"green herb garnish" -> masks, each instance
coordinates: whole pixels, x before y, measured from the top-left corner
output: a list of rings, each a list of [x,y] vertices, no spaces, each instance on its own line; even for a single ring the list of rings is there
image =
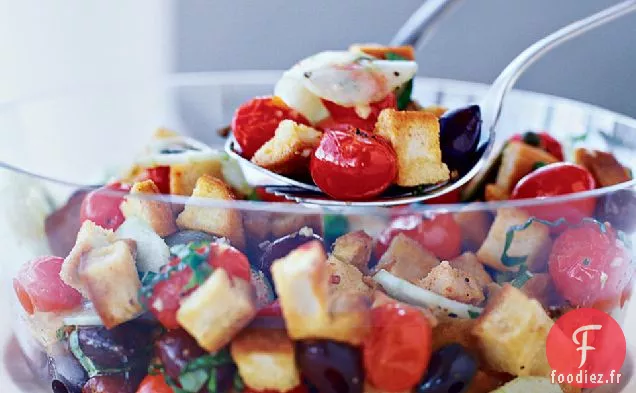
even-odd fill
[[[411,102],[411,97],[413,89],[414,80],[410,79],[402,88],[399,92],[397,99],[397,110],[405,110]],[[385,55],[386,60],[397,61],[402,61],[409,60],[404,57],[392,52],[390,52]]]
[[[533,277],[532,273],[528,271],[528,269],[526,265],[521,265],[521,266],[517,274],[512,280],[510,284],[517,288],[521,288]]]
[[[339,237],[349,232],[349,222],[346,216],[335,214],[327,214],[323,216],[324,238],[326,244],[330,245]]]
[[[542,161],[539,161],[534,163],[532,169],[533,171],[543,167],[547,165],[548,164]]]
[[[480,313],[470,310],[468,310],[468,314],[471,319],[477,319],[480,315]]]

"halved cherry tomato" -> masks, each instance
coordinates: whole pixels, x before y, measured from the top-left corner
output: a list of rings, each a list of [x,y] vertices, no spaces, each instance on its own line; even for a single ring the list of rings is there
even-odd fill
[[[603,229],[597,223],[587,223],[582,227],[566,229],[555,241],[549,258],[549,272],[559,293],[574,306],[591,307],[601,305],[618,305],[633,277],[634,271],[631,254],[617,235],[616,231],[607,223]]]
[[[331,116],[317,124],[317,127],[325,131],[330,130],[346,130],[351,127],[373,131],[378,117],[381,111],[388,108],[396,109],[397,105],[397,101],[395,93],[391,92],[382,100],[369,104],[371,109],[367,118],[361,118],[356,112],[354,107],[345,107],[326,100],[321,100],[329,112]]]
[[[184,289],[190,281],[192,277],[192,270],[188,265],[182,270],[171,273],[169,278],[156,284],[149,299],[143,299],[148,310],[152,312],[162,325],[168,329],[178,329],[180,326],[177,320],[176,315],[181,303],[181,299],[186,296],[197,288],[196,286],[184,292]],[[237,277],[245,280],[249,282],[251,277],[248,259],[244,254],[229,245],[214,243],[210,245],[210,251],[208,257],[208,263],[214,268],[221,268],[227,271],[231,277]],[[176,257],[171,261],[170,266],[176,266],[180,261]]]
[[[376,244],[375,254],[379,259],[389,246],[394,237],[401,233],[415,240],[419,243],[426,249],[442,259],[452,259],[460,254],[462,238],[461,235],[461,229],[451,214],[438,214],[430,218],[423,217],[419,215],[413,215],[399,216],[393,219],[389,225],[380,235]]]
[[[352,128],[348,131],[326,131],[318,147],[313,154],[310,165],[311,177],[320,189],[335,199],[344,200],[359,200],[368,199],[380,194],[391,185],[397,174],[397,160],[395,152],[388,142],[381,138]]]
[[[148,168],[145,170],[146,174],[145,178],[152,180],[158,188],[162,194],[170,194],[170,166],[156,166],[158,167]]]
[[[520,141],[524,142],[532,146],[539,147],[552,155],[559,160],[562,161],[564,160],[563,150],[561,145],[559,142],[546,132],[539,132],[529,131],[523,134],[517,134],[512,137],[511,140]]]
[[[125,219],[120,209],[124,196],[131,188],[129,185],[116,182],[94,190],[87,194],[82,203],[80,214],[80,221],[89,220],[104,228],[116,230],[122,224]]]
[[[142,381],[138,388],[136,393],[173,393],[173,389],[167,384],[163,375],[159,374],[157,375],[147,375]]]
[[[388,303],[371,310],[372,331],[364,341],[363,348],[363,359],[367,377],[372,385],[381,390],[391,392],[408,391],[418,384],[423,377],[428,366],[432,352],[432,329],[426,317],[417,309],[397,303]]]
[[[78,291],[64,283],[60,277],[60,272],[64,259],[59,257],[49,256],[44,256],[31,261],[22,266],[16,277],[13,280],[13,284],[14,290],[24,310],[29,314],[36,312],[57,312],[75,309],[82,303],[82,296]]]
[[[301,124],[310,125],[309,121],[302,115],[298,112],[290,108],[280,99],[276,97],[259,97],[251,100],[241,105],[235,112],[231,125],[234,137],[241,149],[244,157],[251,158],[257,150],[274,136],[276,129],[281,121],[285,119],[289,119]]]
[[[540,168],[523,177],[516,185],[511,194],[511,199],[531,199],[569,194],[579,192],[592,190],[596,188],[596,183],[591,173],[581,166],[569,163],[553,163]],[[533,206],[524,208],[530,215],[545,220],[553,221],[563,218],[572,224],[576,224],[586,217],[591,217],[595,209],[596,201],[593,197],[578,200],[539,206]]]

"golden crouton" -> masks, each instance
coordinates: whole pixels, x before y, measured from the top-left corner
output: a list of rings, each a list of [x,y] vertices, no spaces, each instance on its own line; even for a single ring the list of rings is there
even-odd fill
[[[449,262],[450,266],[463,272],[483,290],[487,285],[493,281],[489,273],[485,269],[483,265],[473,253],[467,252],[459,256]]]
[[[372,289],[363,282],[363,274],[354,266],[344,262],[332,255],[328,258],[327,262],[330,276],[330,289],[331,293],[348,292],[355,292],[367,295],[371,295]]]
[[[591,172],[599,187],[606,187],[629,181],[631,177],[628,170],[610,153],[582,148],[577,148],[574,154],[575,162],[589,170]]]
[[[274,262],[271,268],[276,290],[278,294],[289,337],[294,340],[323,338],[344,342],[354,345],[360,345],[370,328],[370,298],[353,292],[337,293],[330,293],[330,273],[325,253],[320,242],[312,241],[301,246],[284,257]]]
[[[232,279],[224,269],[216,269],[207,280],[191,294],[183,300],[177,314],[177,320],[184,329],[197,340],[200,346],[210,352],[216,352],[231,341],[235,335],[245,327],[253,318],[257,312],[255,304],[253,289],[249,283],[239,278]]]
[[[217,158],[210,158],[208,159],[194,160],[186,163],[170,165],[170,193],[173,195],[182,195],[187,196],[192,194],[200,177],[205,175],[216,178],[222,179],[222,161]]]
[[[484,301],[485,297],[482,289],[478,284],[476,280],[471,278],[466,272],[453,268],[447,261],[443,261],[442,263],[433,268],[427,276],[419,282],[419,286],[423,288],[448,298],[462,303],[478,305]]]
[[[184,209],[177,218],[176,223],[181,228],[197,230],[228,238],[233,246],[243,249],[245,246],[245,239],[241,213],[233,209],[227,208],[219,208],[200,206],[195,203],[188,203]],[[197,182],[192,197],[197,198],[207,198],[217,200],[228,201],[235,200],[234,195],[230,189],[223,181],[208,175],[203,175]]]
[[[460,227],[463,248],[469,250],[476,250],[481,246],[487,235],[492,222],[492,219],[490,213],[483,211],[467,211],[458,212],[452,215],[455,221]]]
[[[82,256],[79,271],[79,277],[85,289],[88,298],[94,305],[96,311],[107,328],[111,328],[134,318],[141,312],[142,308],[138,301],[138,293],[141,286],[134,259],[134,252],[131,248],[130,241],[116,241],[110,245],[93,249]]]
[[[534,147],[520,141],[510,141],[503,150],[502,155],[502,161],[497,176],[496,183],[505,193],[510,193],[518,181],[523,177],[533,171],[537,163],[551,164],[559,160],[540,148]]]
[[[501,271],[517,271],[519,266],[506,266],[502,263],[502,259],[507,233],[512,227],[525,224],[530,217],[527,213],[522,210],[511,208],[499,209],[486,239],[476,254],[478,259],[483,263]],[[518,257],[527,256],[526,263],[530,271],[542,271],[547,263],[546,254],[550,250],[551,240],[549,234],[549,228],[545,225],[534,221],[528,228],[514,232],[513,240],[506,254],[511,257]]]
[[[176,232],[177,228],[174,219],[170,205],[163,202],[134,197],[134,195],[151,194],[160,194],[159,189],[152,180],[147,180],[135,183],[130,191],[131,197],[126,196],[120,206],[121,211],[126,218],[132,217],[136,217],[147,223],[159,236],[164,237]]]
[[[416,283],[428,275],[433,268],[439,264],[439,260],[433,254],[426,250],[416,241],[401,233],[393,238],[387,250],[380,259],[375,269],[377,271],[383,269],[396,276],[411,282]]]
[[[79,276],[79,269],[82,256],[94,249],[100,248],[111,244],[117,240],[117,237],[113,231],[99,226],[91,221],[87,220],[82,223],[78,233],[75,245],[65,259],[61,268],[60,275],[61,279],[69,286],[81,292],[84,296],[88,295],[84,288]]]
[[[247,328],[240,333],[231,341],[231,354],[237,366],[240,375],[246,385],[254,391],[272,391],[285,392],[294,388],[300,384],[300,373],[295,360],[294,344],[289,338],[284,330],[270,329],[251,329]]]
[[[539,302],[529,298],[519,290],[507,283],[500,292],[489,301],[486,309],[475,325],[473,332],[477,339],[483,355],[488,364],[492,369],[518,376],[549,376],[551,371],[546,354],[546,340],[553,323]]]
[[[454,344],[460,344],[470,353],[478,359],[480,358],[480,351],[477,340],[471,333],[474,328],[477,321],[473,319],[455,318],[444,318],[439,320],[437,326],[433,328],[432,337],[432,350],[435,351],[447,345]]]
[[[498,201],[502,201],[510,199],[510,193],[502,187],[498,185],[493,183],[494,184],[486,184],[484,191],[484,198],[486,202]]]
[[[450,173],[448,168],[442,161],[440,142],[440,128],[438,119],[432,114],[421,111],[398,111],[391,109],[386,109],[381,112],[376,125],[376,133],[389,141],[397,154],[398,164],[398,176],[395,182],[401,186],[415,186],[423,184],[433,184],[450,180]]]
[[[333,246],[332,255],[342,261],[352,265],[359,269],[361,272],[366,274],[368,271],[368,265],[371,255],[373,243],[373,239],[363,231],[359,229],[359,231],[350,232],[336,239],[336,240]]]
[[[280,174],[289,174],[302,172],[307,170],[310,158],[313,151],[319,144],[323,133],[305,125],[296,123],[291,120],[282,120],[276,130],[274,137],[264,144],[254,155],[251,160],[254,164]]]

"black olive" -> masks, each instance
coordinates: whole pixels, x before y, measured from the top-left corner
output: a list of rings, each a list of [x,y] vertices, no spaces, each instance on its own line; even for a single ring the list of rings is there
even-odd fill
[[[300,232],[295,232],[295,233],[282,237],[265,245],[259,262],[258,269],[263,272],[270,281],[271,282],[272,278],[270,268],[274,261],[284,257],[292,251],[302,245],[310,241],[315,240],[323,241],[321,237],[313,233],[310,235]]]
[[[155,342],[155,354],[160,358],[161,362],[165,368],[166,374],[176,380],[185,366],[191,361],[205,354],[205,352],[189,334],[183,330],[174,330],[166,333]]]
[[[461,393],[466,392],[479,367],[474,357],[469,353],[459,344],[450,344],[435,351],[432,355],[427,372],[423,379],[418,385],[415,390],[416,393]]]
[[[134,367],[146,367],[150,359],[155,326],[146,321],[140,320],[134,320],[126,323],[109,330],[104,327],[78,327],[77,332],[80,349],[87,358],[91,359],[98,369],[120,369]]]
[[[215,367],[216,377],[216,388],[215,393],[226,393],[231,391],[233,386],[234,378],[237,370],[235,364],[226,364]]]
[[[296,361],[305,379],[321,393],[362,393],[364,377],[361,354],[359,349],[349,345],[328,340],[305,340],[296,343]]]
[[[81,393],[134,393],[137,384],[120,375],[101,375],[90,378],[84,386]]]
[[[63,341],[56,344],[49,350],[49,371],[50,375],[53,379],[52,384],[53,393],[81,393],[82,388],[88,379],[88,375],[77,359],[71,353],[66,342]]]
[[[462,173],[473,166],[474,158],[481,132],[481,112],[478,104],[465,107],[446,112],[439,120],[440,124],[440,142],[442,153],[442,159],[451,169],[455,169]]]
[[[166,243],[170,248],[176,245],[185,244],[196,241],[201,241],[212,242],[218,238],[210,234],[204,232],[192,230],[183,230],[175,233],[164,238]]]
[[[49,215],[45,220],[45,230],[49,245],[54,255],[62,257],[68,255],[74,244],[81,225],[80,218],[81,205],[86,195],[90,190],[77,190],[69,199],[66,204]]]
[[[596,215],[597,219],[603,222],[608,222],[617,229],[630,233],[636,231],[636,195],[634,191],[630,189],[622,189],[600,197],[596,207]]]

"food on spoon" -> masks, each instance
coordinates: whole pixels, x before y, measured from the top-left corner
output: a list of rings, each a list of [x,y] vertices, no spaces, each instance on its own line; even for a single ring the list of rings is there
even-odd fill
[[[477,147],[481,133],[481,111],[477,104],[466,107],[443,112],[439,117],[440,135],[440,143],[442,151],[442,161],[447,164],[450,168],[458,170],[463,173],[467,172],[474,164]],[[436,111],[432,113],[436,116]]]
[[[447,166],[442,161],[442,154],[440,146],[440,127],[438,119],[433,115],[419,111],[398,111],[386,109],[380,114],[376,127],[377,134],[387,139],[393,147],[397,155],[398,167],[398,173],[396,183],[401,186],[416,186],[424,184],[432,184],[444,182],[450,179],[450,173]]]

